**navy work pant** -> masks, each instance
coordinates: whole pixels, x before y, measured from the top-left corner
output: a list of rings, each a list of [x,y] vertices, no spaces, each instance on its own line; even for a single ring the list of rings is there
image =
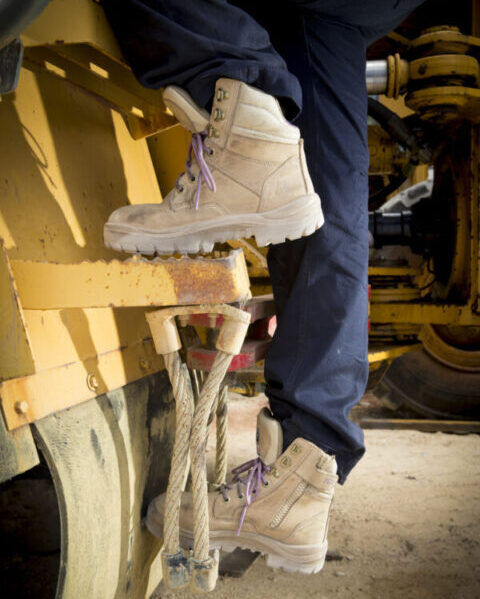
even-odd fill
[[[224,76],[241,80],[279,98],[287,116],[298,124],[305,142],[307,160],[314,186],[322,201],[326,224],[310,237],[270,247],[268,261],[277,310],[278,326],[266,359],[267,393],[274,416],[282,423],[286,446],[299,435],[336,455],[341,483],[364,452],[363,431],[349,420],[348,413],[364,392],[368,374],[367,331],[368,201],[367,96],[365,86],[365,57],[367,44],[396,27],[422,0],[203,0],[106,0],[102,1],[127,59],[141,82],[149,88],[175,84],[186,89],[200,106],[209,106],[217,79]]]

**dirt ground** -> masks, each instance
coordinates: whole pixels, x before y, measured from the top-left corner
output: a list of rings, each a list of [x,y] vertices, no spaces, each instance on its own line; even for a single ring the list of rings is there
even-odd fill
[[[367,453],[344,486],[337,488],[329,537],[331,560],[327,562],[323,571],[311,576],[295,575],[267,568],[263,559],[259,558],[241,579],[225,578],[218,581],[216,590],[209,595],[211,599],[252,598],[256,599],[314,597],[320,599],[338,598],[373,599],[480,599],[480,436],[398,431],[368,430],[366,434]],[[230,402],[230,422],[235,434],[230,434],[230,460],[234,465],[252,457],[255,450],[254,436],[255,414],[263,403],[257,399],[237,399]],[[169,592],[161,585],[155,595],[156,599],[181,599],[194,595]]]

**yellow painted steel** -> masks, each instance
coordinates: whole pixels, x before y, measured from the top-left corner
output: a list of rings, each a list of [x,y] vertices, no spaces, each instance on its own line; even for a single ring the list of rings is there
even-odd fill
[[[245,300],[250,296],[248,275],[243,253],[239,251],[232,251],[229,255],[219,258],[201,258],[191,259],[187,257],[155,260],[139,259],[87,262],[68,264],[15,260],[11,262],[13,276],[16,282],[21,304],[27,310],[47,310],[69,308],[160,306],[223,302],[230,303]]]
[[[421,350],[422,345],[419,343],[412,343],[414,344],[394,345],[374,345],[369,348],[368,355],[368,359],[370,366],[383,362],[392,360],[408,352]]]
[[[371,302],[378,302],[407,301],[420,298],[420,291],[418,287],[404,286],[401,284],[393,288],[372,288],[371,293]]]
[[[24,57],[23,66],[35,72],[45,72],[51,77],[59,77],[99,98],[124,116],[131,135],[136,140],[176,124],[174,117],[167,113],[162,97],[161,91],[148,89],[140,85],[126,64],[113,59],[87,44],[62,44],[48,47],[43,46],[26,48]]]
[[[177,125],[150,137],[147,140],[151,158],[160,187],[161,191],[164,196],[172,189],[179,174],[185,170],[185,162],[190,141],[191,135],[188,131],[179,125]]]
[[[429,56],[410,61],[409,66],[409,79],[415,81],[422,81],[428,79],[441,77],[453,80],[457,78],[471,80],[477,87],[480,82],[480,74],[479,63],[474,57],[470,56],[455,54],[441,54],[443,55]]]
[[[430,325],[425,325],[422,329],[419,337],[426,351],[443,364],[461,371],[474,372],[480,372],[480,351],[467,346],[462,349],[442,339],[437,329]],[[478,340],[480,328],[476,327],[464,328],[466,327],[458,327],[457,336],[463,334],[467,331],[473,328]],[[453,338],[455,335],[454,327],[448,328]]]
[[[403,276],[415,277],[421,275],[421,269],[410,266],[369,266],[368,271],[368,276]]]
[[[446,86],[442,87],[431,87],[411,92],[407,95],[406,101],[408,106],[420,114],[421,118],[428,119],[438,122],[446,122],[461,119],[466,119],[476,124],[480,123],[480,89],[470,87],[454,86]]]
[[[449,304],[434,304],[418,302],[419,303],[386,302],[382,303],[372,303],[371,308],[371,324],[403,323],[416,324],[445,324],[480,325],[480,315],[473,312],[469,306],[460,306]]]
[[[106,18],[102,7],[93,1],[77,0],[53,0],[29,27],[22,36],[25,46],[54,44],[77,43],[87,43],[100,49],[104,53],[117,59],[121,59],[122,55],[120,49]]]
[[[163,369],[164,365],[161,357],[156,354],[152,340],[146,340],[131,346],[88,357],[82,360],[47,369],[28,376],[8,380],[0,383],[0,394],[2,410],[9,430],[37,420],[57,411],[76,405],[112,389],[116,389],[128,383]]]
[[[165,114],[159,91],[144,89],[138,84],[125,64],[100,6],[86,0],[53,0],[39,19],[25,32],[26,59],[15,94],[6,95],[0,104],[0,236],[5,251],[0,253],[0,372],[2,407],[10,427],[31,421],[162,369],[162,361],[150,355],[151,340],[142,306],[209,301],[236,301],[248,294],[248,278],[242,254],[210,261],[117,261],[123,256],[103,246],[103,225],[112,211],[125,204],[162,202],[162,196],[147,140],[134,138],[136,117],[138,127],[156,113],[163,115],[153,128],[141,130],[141,135],[173,123],[172,117]],[[171,134],[155,141],[163,158],[171,149]],[[176,162],[164,165],[170,179],[176,176]]]

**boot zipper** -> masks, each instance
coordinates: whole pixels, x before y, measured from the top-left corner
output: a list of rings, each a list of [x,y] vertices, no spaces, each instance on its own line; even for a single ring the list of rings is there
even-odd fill
[[[307,486],[307,482],[301,481],[297,486],[292,493],[288,498],[282,505],[279,510],[275,515],[270,523],[270,528],[275,528],[279,526],[286,516],[291,508],[298,500],[303,494]]]

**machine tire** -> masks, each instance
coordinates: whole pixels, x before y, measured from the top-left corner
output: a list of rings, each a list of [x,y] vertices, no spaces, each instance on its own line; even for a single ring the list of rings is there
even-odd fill
[[[408,353],[394,360],[374,392],[379,398],[387,400],[390,405],[405,406],[422,415],[432,418],[438,418],[468,420],[475,420],[480,418],[480,372],[467,372],[442,364],[423,349],[417,352]]]

